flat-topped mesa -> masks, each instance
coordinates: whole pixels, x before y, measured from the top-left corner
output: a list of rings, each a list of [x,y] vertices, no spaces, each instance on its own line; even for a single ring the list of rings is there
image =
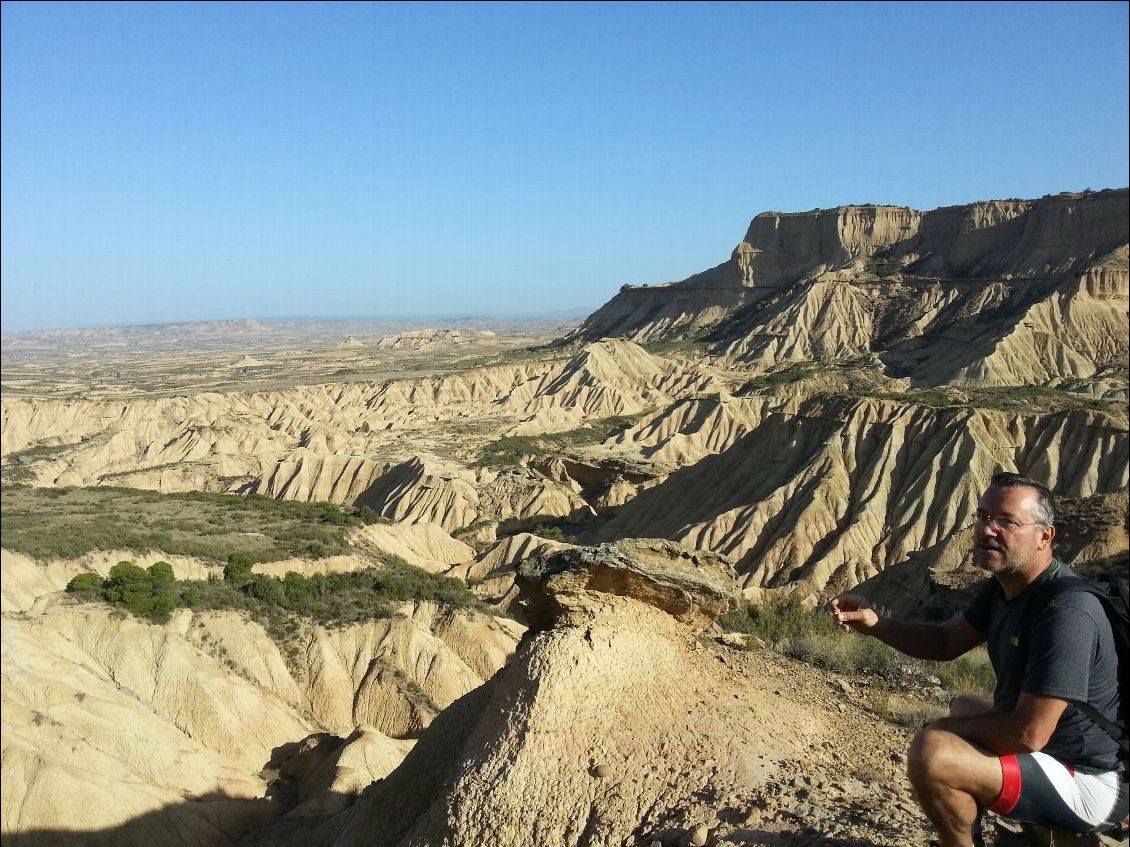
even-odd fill
[[[742,308],[783,296],[795,285],[836,282],[885,287],[901,283],[973,286],[1012,281],[1045,281],[1051,288],[1127,244],[1130,188],[1082,193],[1066,193],[1033,200],[985,201],[922,212],[899,206],[856,205],[794,213],[767,212],[757,215],[727,261],[681,281],[654,286],[627,286],[559,343],[571,344],[614,335],[640,341],[681,334],[699,334],[731,317],[742,326],[728,326],[728,333],[756,323],[757,315]],[[1115,288],[1125,276],[1113,272]]]
[[[562,550],[529,560],[520,566],[515,582],[530,630],[536,632],[562,625],[573,625],[591,616],[596,592],[625,597],[659,608],[697,632],[711,625],[717,617],[729,610],[737,595],[734,568],[726,557],[663,539],[625,539],[595,547],[582,547]]]

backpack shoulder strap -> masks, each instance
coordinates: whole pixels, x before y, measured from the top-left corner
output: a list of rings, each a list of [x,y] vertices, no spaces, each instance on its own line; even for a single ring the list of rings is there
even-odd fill
[[[1118,609],[1114,598],[1106,591],[1089,580],[1078,576],[1070,576],[1052,580],[1038,587],[1036,593],[1027,606],[1022,624],[1022,648],[1027,650],[1034,621],[1059,595],[1074,591],[1084,591],[1096,597],[1100,602],[1112,628],[1112,632],[1117,648],[1120,634],[1113,630],[1118,626],[1126,627],[1126,611]],[[1111,720],[1086,701],[1071,701],[1074,706],[1117,741],[1124,759],[1130,751],[1130,737],[1126,731],[1126,720]],[[1117,673],[1123,674],[1121,664],[1127,660],[1122,651],[1116,649]]]

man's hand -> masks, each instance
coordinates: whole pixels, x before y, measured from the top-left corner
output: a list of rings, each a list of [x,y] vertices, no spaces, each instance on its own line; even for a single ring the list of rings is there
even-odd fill
[[[854,630],[875,638],[901,652],[916,658],[938,661],[946,661],[956,658],[985,641],[985,635],[972,626],[960,613],[943,624],[902,622],[888,616],[880,617],[866,598],[858,594],[846,593],[835,597],[826,608],[836,624],[843,630]]]
[[[852,629],[865,633],[874,627],[878,622],[879,618],[868,600],[860,594],[845,593],[838,596],[830,602],[828,608],[830,613],[838,626],[845,631]]]

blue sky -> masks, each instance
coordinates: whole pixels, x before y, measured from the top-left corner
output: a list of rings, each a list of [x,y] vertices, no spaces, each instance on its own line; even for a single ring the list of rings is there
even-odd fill
[[[870,202],[929,209],[948,204],[1128,185],[1127,3],[627,4],[6,4],[2,8],[1,323],[4,330],[247,317],[392,317],[408,314],[501,316],[600,305],[625,284],[678,280],[725,260],[755,214]]]

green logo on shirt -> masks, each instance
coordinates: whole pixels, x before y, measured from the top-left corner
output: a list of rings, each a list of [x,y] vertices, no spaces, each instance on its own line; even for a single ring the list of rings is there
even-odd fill
[[[1010,639],[1010,644],[1015,647],[1019,647],[1019,638],[1014,634]]]

